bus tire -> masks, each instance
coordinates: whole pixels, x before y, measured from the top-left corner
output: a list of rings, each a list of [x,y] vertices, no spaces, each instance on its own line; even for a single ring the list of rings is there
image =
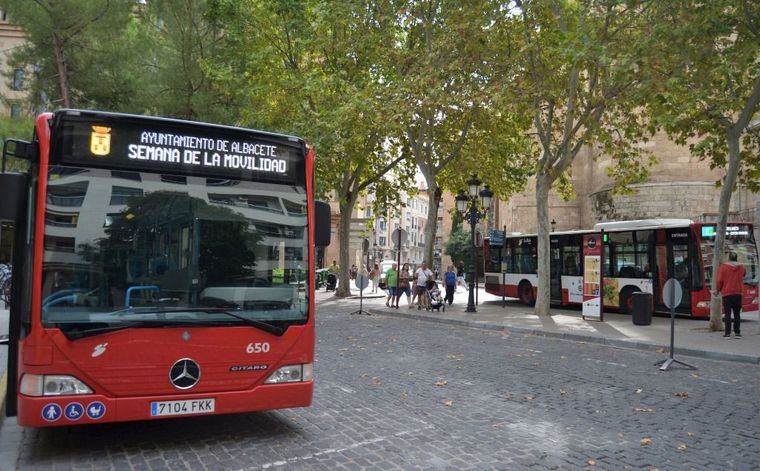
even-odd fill
[[[518,295],[521,303],[531,306],[535,304],[535,299],[533,287],[529,281],[523,280],[518,287]]]
[[[619,312],[623,314],[632,314],[633,299],[632,294],[640,291],[638,288],[628,287],[623,289],[620,294],[619,299]]]

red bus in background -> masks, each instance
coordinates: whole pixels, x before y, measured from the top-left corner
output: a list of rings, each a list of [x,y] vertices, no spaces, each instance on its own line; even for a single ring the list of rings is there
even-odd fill
[[[654,219],[602,223],[596,224],[593,230],[581,231],[552,232],[550,236],[551,279],[551,303],[561,305],[582,305],[583,272],[582,235],[604,231],[604,273],[603,302],[605,307],[616,308],[621,312],[630,313],[632,306],[632,294],[636,292],[653,293],[655,311],[668,312],[662,300],[662,288],[668,278],[677,278],[683,289],[683,299],[675,311],[695,317],[709,318],[710,292],[716,223],[698,223],[684,219]],[[511,234],[506,236],[503,247],[490,247],[487,240],[485,246],[485,288],[488,293],[518,298],[525,304],[534,304],[537,285],[536,235]],[[727,228],[726,250],[737,253],[739,262],[745,265],[746,270],[743,315],[758,316],[758,252],[751,223],[731,222]],[[502,262],[505,262],[506,273],[501,273]]]
[[[32,142],[11,141],[2,156],[28,159],[29,174],[0,173],[0,219],[11,219],[16,223],[9,345],[7,415],[17,415],[19,425],[36,427],[152,419],[202,414],[220,414],[305,406],[312,404],[314,343],[314,246],[329,243],[329,227],[319,226],[320,219],[329,221],[329,206],[313,201],[313,153],[300,138],[232,127],[177,120],[91,111],[63,110],[38,116]]]

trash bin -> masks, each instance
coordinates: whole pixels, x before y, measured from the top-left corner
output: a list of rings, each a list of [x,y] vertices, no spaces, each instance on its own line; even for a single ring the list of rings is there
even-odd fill
[[[650,325],[652,321],[653,298],[651,293],[640,292],[632,293],[632,322],[636,325]]]

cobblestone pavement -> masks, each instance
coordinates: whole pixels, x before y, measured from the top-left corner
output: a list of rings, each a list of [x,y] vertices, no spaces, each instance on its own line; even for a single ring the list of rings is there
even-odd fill
[[[24,431],[7,418],[0,430],[0,469],[304,469],[536,469],[758,469],[760,465],[760,367],[689,358],[699,371],[675,370],[660,373],[652,364],[664,355],[525,335],[472,329],[380,316],[348,316],[355,307],[328,301],[319,308],[315,399],[312,408],[239,415]]]

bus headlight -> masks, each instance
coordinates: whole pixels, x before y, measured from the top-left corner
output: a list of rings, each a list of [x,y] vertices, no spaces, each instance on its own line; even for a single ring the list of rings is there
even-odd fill
[[[280,368],[271,375],[265,382],[265,384],[271,384],[310,381],[313,379],[313,365],[309,363],[307,364],[289,365]]]
[[[22,394],[29,396],[54,396],[71,395],[92,394],[93,392],[89,387],[75,377],[66,375],[46,375],[24,374],[21,380],[19,391]]]

